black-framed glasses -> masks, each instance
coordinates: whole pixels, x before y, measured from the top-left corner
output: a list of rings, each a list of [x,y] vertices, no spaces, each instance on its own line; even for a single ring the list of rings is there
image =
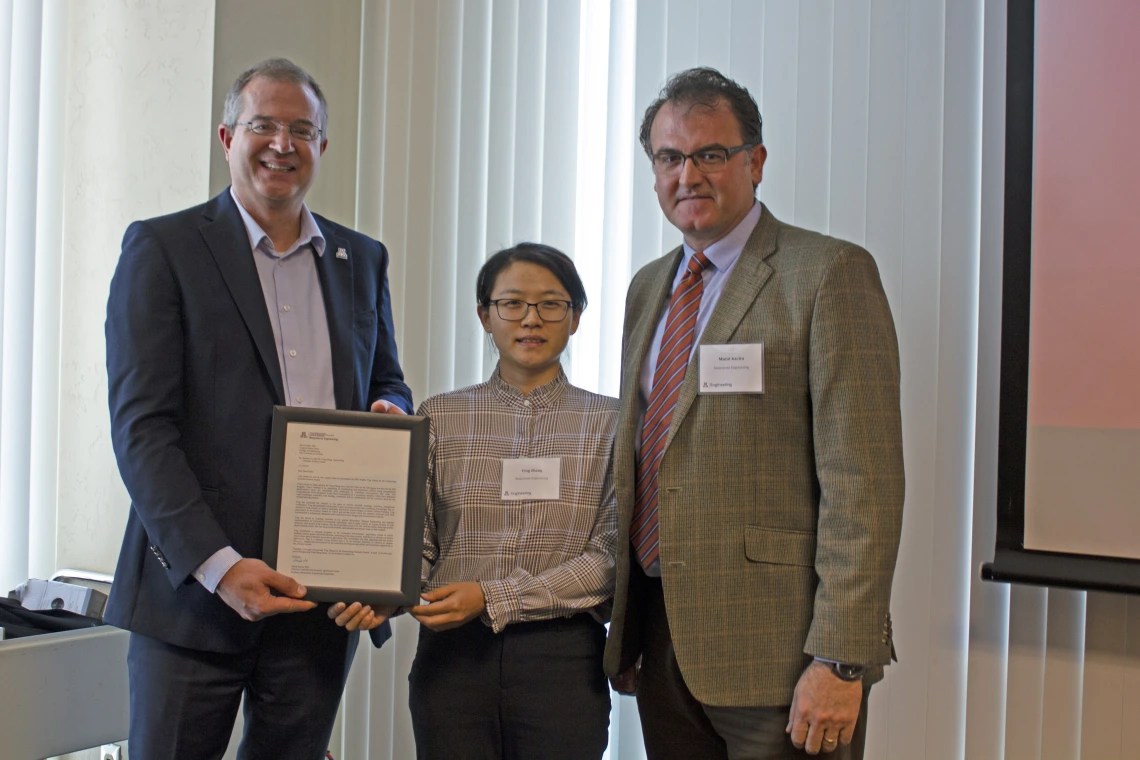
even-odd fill
[[[749,143],[730,148],[712,146],[701,148],[692,153],[687,154],[672,150],[660,150],[652,156],[653,169],[657,175],[668,175],[679,174],[682,170],[686,160],[691,160],[698,171],[704,174],[712,174],[723,170],[732,156],[739,152],[753,148],[758,143]]]
[[[283,128],[288,129],[293,137],[303,141],[309,142],[317,140],[321,135],[323,130],[308,122],[296,122],[292,124],[284,124],[273,119],[257,118],[248,121],[236,122],[235,126],[239,125],[245,126],[254,134],[263,137],[271,137],[277,135]]]
[[[499,299],[488,302],[494,305],[499,318],[505,321],[520,321],[524,319],[530,308],[534,307],[539,317],[545,322],[559,322],[564,320],[570,308],[573,304],[572,301],[558,300],[546,300],[536,303],[532,303],[517,299]]]

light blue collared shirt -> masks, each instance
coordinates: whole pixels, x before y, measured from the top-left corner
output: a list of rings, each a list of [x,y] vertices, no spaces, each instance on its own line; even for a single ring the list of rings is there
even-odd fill
[[[760,218],[763,206],[755,201],[749,212],[726,236],[704,249],[703,253],[712,264],[702,272],[703,291],[698,312],[694,339],[690,355],[690,363],[700,344],[699,338],[703,333],[735,265]],[[639,378],[639,416],[636,445],[640,450],[641,428],[653,384],[655,371],[668,314],[668,298],[660,314],[656,330],[643,364]],[[696,252],[686,241],[683,245],[683,257],[678,267],[670,289],[670,298],[687,271],[689,262]],[[661,577],[659,560],[655,560],[650,567],[645,569],[646,574],[653,577]]]
[[[246,210],[231,188],[230,192],[242,217],[261,285],[273,332],[287,405],[335,409],[331,348],[324,301],[314,255],[324,256],[326,241],[306,205],[302,205],[300,233],[296,241],[284,252],[277,252],[270,238]],[[228,545],[214,554],[194,571],[195,578],[212,594],[225,573],[243,557]]]
[[[315,259],[309,252],[323,256],[327,243],[306,205],[302,205],[300,235],[285,252],[277,252],[270,238],[234,195],[248,235],[273,330],[287,405],[335,409],[331,350],[325,306]]]

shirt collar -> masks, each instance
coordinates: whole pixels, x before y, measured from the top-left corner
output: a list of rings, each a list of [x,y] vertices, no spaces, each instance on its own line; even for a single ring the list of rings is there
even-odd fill
[[[487,383],[501,402],[514,407],[525,407],[531,409],[540,409],[552,406],[562,398],[569,387],[569,383],[564,371],[560,368],[557,376],[549,382],[534,389],[524,396],[521,391],[502,380],[498,364]]]
[[[326,244],[325,239],[306,204],[302,204],[300,233],[298,238],[288,250],[280,254],[276,252],[272,242],[263,229],[244,207],[234,192],[231,185],[230,193],[239,211],[250,242],[251,250],[261,250],[276,258],[283,258],[291,254],[304,245],[311,243],[314,250],[318,255],[322,257]]]
[[[760,218],[763,206],[755,200],[753,206],[742,220],[724,237],[707,247],[703,252],[713,265],[716,271],[724,272],[731,267],[742,252],[757,224]],[[678,271],[685,271],[689,260],[696,251],[687,242],[683,243],[684,255]]]

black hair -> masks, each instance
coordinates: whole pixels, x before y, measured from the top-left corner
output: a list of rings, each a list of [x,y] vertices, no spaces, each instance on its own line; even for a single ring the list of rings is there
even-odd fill
[[[652,158],[653,152],[650,137],[652,125],[661,107],[667,102],[678,105],[715,108],[723,102],[727,104],[738,122],[744,144],[762,145],[762,119],[755,101],[747,89],[711,67],[697,67],[680,72],[669,78],[656,100],[646,109],[640,130],[639,139],[647,155]]]
[[[571,259],[565,254],[550,246],[539,243],[521,242],[510,248],[501,250],[489,257],[480,270],[476,283],[476,295],[478,304],[485,309],[490,306],[492,292],[499,274],[510,265],[516,262],[532,263],[543,267],[552,273],[559,281],[570,297],[574,311],[580,312],[587,306],[587,298],[584,286]]]

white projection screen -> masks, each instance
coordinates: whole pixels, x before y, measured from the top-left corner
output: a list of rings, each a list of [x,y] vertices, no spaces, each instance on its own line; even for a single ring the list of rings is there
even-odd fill
[[[1135,30],[1140,28],[1140,4],[1134,0],[1010,0],[1007,75],[1006,202],[1003,286],[1002,378],[999,461],[998,538],[994,562],[983,567],[984,578],[1121,591],[1140,591],[1140,250],[1140,58],[1134,51]]]

